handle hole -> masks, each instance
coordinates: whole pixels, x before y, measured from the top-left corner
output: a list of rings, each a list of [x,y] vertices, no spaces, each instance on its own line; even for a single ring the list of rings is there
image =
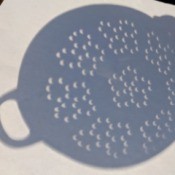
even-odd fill
[[[16,101],[14,100],[8,100],[2,104],[0,109],[1,121],[4,129],[10,138],[17,140],[21,140],[24,139],[29,136],[30,132],[30,131],[27,125],[22,117]]]

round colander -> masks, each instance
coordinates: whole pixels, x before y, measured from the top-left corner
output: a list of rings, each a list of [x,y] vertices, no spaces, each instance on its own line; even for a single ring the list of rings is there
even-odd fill
[[[0,98],[1,103],[12,98],[17,101],[22,115],[30,129],[30,133],[29,137],[23,140],[14,140],[7,135],[3,128],[2,123],[0,134],[3,141],[9,145],[18,147],[28,145],[41,140],[56,150],[74,159],[94,166],[107,167],[118,167],[132,165],[143,161],[154,156],[163,150],[174,141],[175,127],[175,38],[175,34],[162,25],[165,24],[173,27],[174,18],[169,17],[164,19],[160,17],[152,18],[142,13],[129,8],[111,5],[95,5],[77,9],[69,12],[57,17],[43,28],[34,39],[28,48],[21,66],[18,87],[11,92],[4,95]]]

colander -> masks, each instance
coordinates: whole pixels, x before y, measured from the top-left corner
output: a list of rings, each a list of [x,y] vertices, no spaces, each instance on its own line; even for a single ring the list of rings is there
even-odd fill
[[[174,141],[175,127],[175,38],[172,28],[174,25],[174,17],[158,17],[152,18],[138,11],[126,7],[111,5],[94,5],[76,9],[59,16],[48,24],[39,32],[30,45],[24,57],[21,67],[19,77],[18,88],[4,95],[0,99],[1,103],[10,99],[15,99],[19,106],[20,111],[30,130],[30,135],[25,140],[15,140],[9,137],[4,130],[1,122],[0,133],[3,142],[11,146],[17,147],[29,145],[39,141],[43,141],[51,147],[63,154],[71,158],[80,162],[95,166],[104,167],[120,167],[132,165],[139,163],[148,159],[159,153],[167,147]]]

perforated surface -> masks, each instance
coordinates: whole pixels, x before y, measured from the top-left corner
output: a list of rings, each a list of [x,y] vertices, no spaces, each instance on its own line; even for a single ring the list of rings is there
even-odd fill
[[[58,76],[56,79],[51,76],[46,87],[47,95],[47,99],[58,103],[53,110],[53,116],[56,122],[61,122],[66,125],[75,125],[72,130],[71,137],[73,145],[77,145],[81,151],[92,153],[96,156],[100,155],[109,162],[118,160],[120,166],[120,162],[129,162],[129,159],[139,159],[142,157],[148,157],[158,152],[169,137],[173,137],[175,129],[174,113],[174,109],[169,107],[174,106],[175,100],[173,66],[175,66],[175,55],[173,46],[159,36],[154,30],[149,30],[144,33],[140,31],[137,23],[129,19],[114,19],[109,20],[99,20],[93,27],[93,31],[85,28],[78,28],[69,35],[65,37],[67,44],[58,50],[55,54],[55,59],[57,59],[58,68],[64,68],[67,75]],[[162,101],[159,105],[159,92],[163,93]],[[160,83],[163,87],[158,87]],[[86,123],[86,127],[82,125]],[[157,87],[159,89],[157,94]]]
[[[81,162],[95,166],[106,167],[119,167],[132,165],[146,160],[159,153],[171,144],[174,140],[175,125],[174,112],[175,96],[174,91],[175,72],[174,64],[175,66],[174,35],[162,25],[165,21],[157,20],[132,9],[116,6],[101,5],[82,8],[72,11],[56,18],[43,28],[33,41],[26,54],[21,67],[19,79],[17,100],[22,114],[31,131],[31,135],[23,144],[32,143],[41,140],[59,152]]]

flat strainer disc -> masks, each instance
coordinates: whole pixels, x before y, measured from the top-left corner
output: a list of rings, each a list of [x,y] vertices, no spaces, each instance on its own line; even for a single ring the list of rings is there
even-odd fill
[[[174,141],[175,127],[175,54],[174,35],[170,32],[163,29],[156,23],[156,19],[149,17],[137,11],[119,6],[100,5],[81,8],[70,12],[55,19],[45,27],[37,36],[32,43],[27,52],[21,68],[18,89],[18,93],[17,97],[20,109],[30,128],[33,135],[37,135],[37,139],[41,139],[57,150],[75,159],[95,166],[108,167],[117,167],[126,166],[138,163],[147,159],[158,153]],[[36,137],[32,136],[29,139]]]

